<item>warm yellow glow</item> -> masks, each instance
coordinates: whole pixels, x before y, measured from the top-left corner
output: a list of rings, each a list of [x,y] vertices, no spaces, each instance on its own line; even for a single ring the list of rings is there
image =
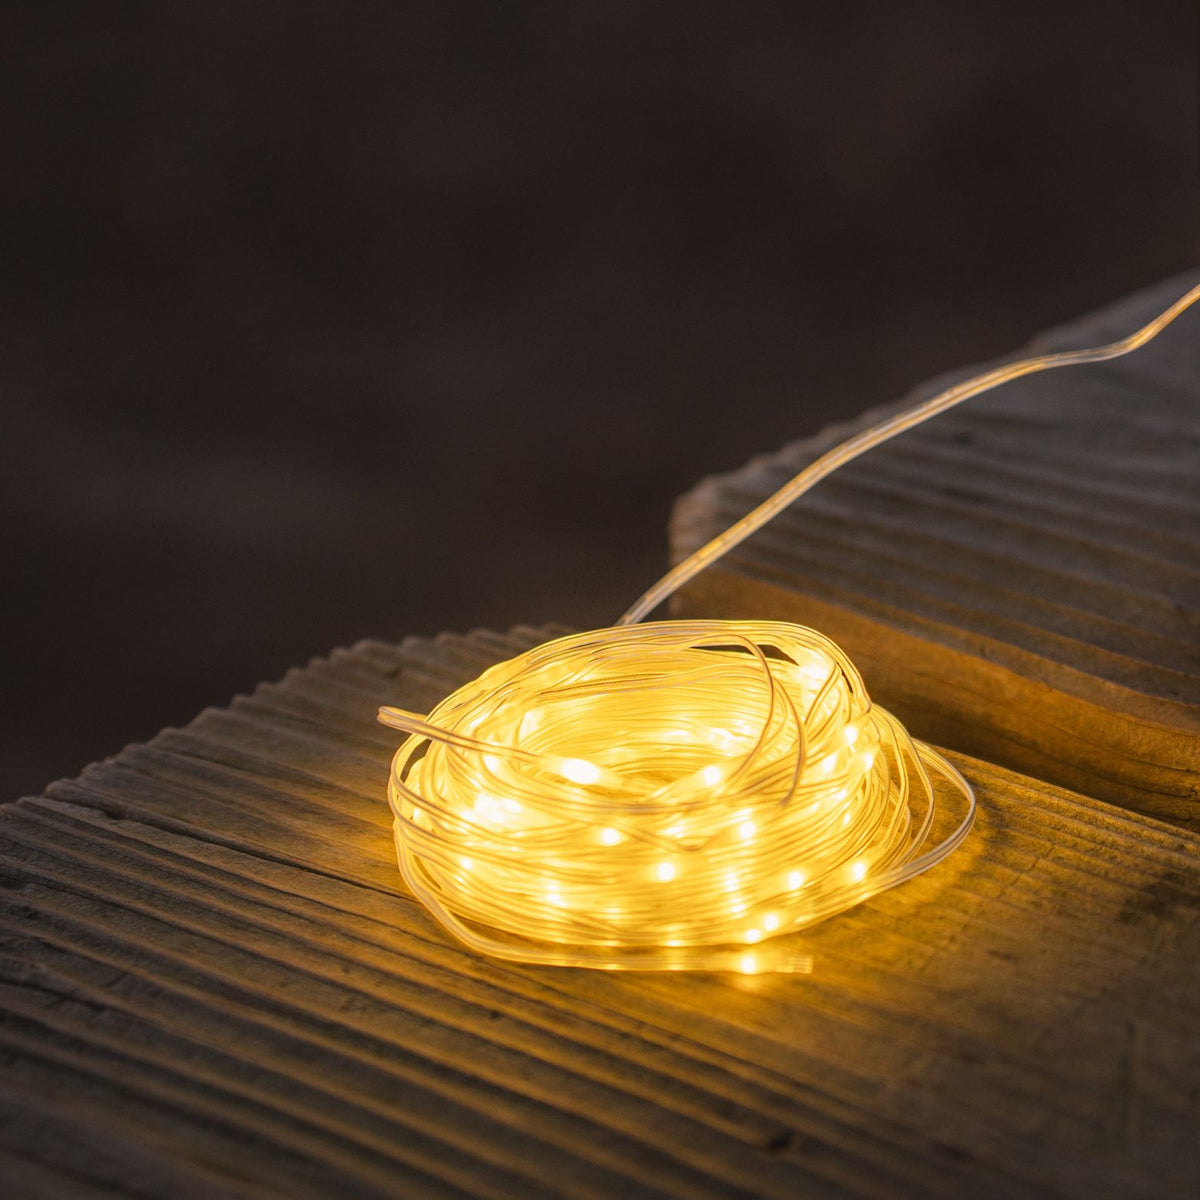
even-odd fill
[[[520,961],[611,969],[792,971],[808,969],[809,957],[789,947],[786,936],[926,870],[960,844],[974,820],[974,795],[963,777],[930,747],[912,740],[893,716],[871,706],[858,673],[841,650],[818,632],[794,625],[754,621],[684,621],[637,625],[663,601],[835,470],[885,441],[1002,383],[1052,368],[1114,359],[1143,345],[1200,298],[1198,285],[1140,330],[1105,347],[1043,355],[1004,364],[865,428],[823,454],[745,517],[687,557],[635,602],[614,628],[562,638],[492,668],[439,704],[427,717],[385,707],[379,719],[409,735],[395,755],[389,789],[399,863],[407,884],[444,926],[477,951]],[[949,797],[960,807],[948,833],[931,846],[935,810]]]
[[[870,702],[856,670],[839,648],[813,629],[773,622],[686,621],[618,627],[560,639],[492,668],[441,703],[428,717],[383,709],[382,719],[413,734],[396,755],[390,788],[400,864],[407,882],[439,919],[470,945],[494,955],[567,965],[743,970],[745,944],[755,944],[755,971],[804,970],[808,957],[783,938],[925,868],[956,845],[971,821],[971,793],[953,768]],[[936,847],[928,847],[933,806],[957,795],[956,831]]]

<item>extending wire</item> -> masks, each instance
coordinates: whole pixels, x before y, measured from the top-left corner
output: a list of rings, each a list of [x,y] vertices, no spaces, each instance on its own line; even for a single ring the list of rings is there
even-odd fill
[[[619,619],[620,626],[641,621],[675,592],[740,543],[752,535],[828,475],[873,448],[974,397],[1017,378],[1060,367],[1101,362],[1125,355],[1143,346],[1200,298],[1199,284],[1142,328],[1125,338],[1102,347],[1040,355],[1001,366],[945,390],[930,399],[867,428],[820,456],[739,521],[683,560],[640,597]]]
[[[695,620],[637,624],[667,597],[834,470],[883,442],[1001,383],[1051,368],[1113,359],[1145,344],[1200,297],[1199,285],[1135,334],[1102,348],[1043,355],[993,369],[857,434],[813,462],[754,511],[671,570],[611,628],[560,638],[491,668],[444,700],[428,716],[382,707],[379,720],[410,735],[394,756],[388,791],[399,865],[407,885],[447,929],[479,952],[518,961],[612,969],[809,970],[811,957],[785,937],[920,873],[951,853],[969,833],[976,812],[973,790],[955,767],[870,701],[856,668],[837,646],[817,631],[784,622]]]

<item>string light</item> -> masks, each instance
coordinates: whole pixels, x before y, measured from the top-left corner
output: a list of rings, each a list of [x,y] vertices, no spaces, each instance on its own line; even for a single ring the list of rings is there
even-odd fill
[[[726,969],[744,968],[746,947],[807,926],[923,869],[956,846],[970,826],[970,789],[951,765],[910,738],[892,716],[870,704],[858,672],[834,643],[813,630],[777,622],[683,621],[624,626],[557,639],[491,669],[440,704],[427,718],[384,708],[381,719],[414,735],[395,758],[390,788],[401,869],[409,886],[462,941],[487,954],[565,965]],[[935,791],[948,785],[965,798],[965,815],[953,836],[922,854],[935,811]],[[807,956],[765,948],[755,955],[756,969],[803,970]]]
[[[667,574],[611,628],[559,638],[489,669],[424,715],[382,708],[379,720],[409,735],[393,759],[389,788],[399,866],[407,885],[443,925],[469,946],[485,954],[527,962],[615,969],[694,969],[756,972],[808,970],[811,958],[786,937],[924,871],[953,851],[969,833],[976,812],[972,787],[953,766],[870,700],[856,668],[835,644],[814,630],[783,622],[694,620],[639,624],[659,603],[839,466],[905,430],[1008,380],[1056,367],[1117,357],[1144,344],[1200,297],[1199,285],[1131,337],[1098,349],[1045,355],[997,368],[865,430],[819,458],[759,507]]]

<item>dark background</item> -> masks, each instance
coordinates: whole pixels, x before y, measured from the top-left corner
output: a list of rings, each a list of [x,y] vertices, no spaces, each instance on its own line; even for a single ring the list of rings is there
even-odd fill
[[[607,625],[663,569],[670,500],[705,474],[728,469],[946,369],[1010,350],[1035,332],[1196,262],[1200,249],[1196,139],[1197,15],[1193,2],[1002,4],[525,3],[406,5],[222,3],[41,3],[0,16],[0,236],[0,380],[4,650],[0,799],[28,791],[343,642],[523,621]]]

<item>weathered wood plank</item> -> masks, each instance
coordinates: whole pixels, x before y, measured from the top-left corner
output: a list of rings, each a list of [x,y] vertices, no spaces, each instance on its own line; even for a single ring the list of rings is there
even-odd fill
[[[1009,384],[896,439],[823,482],[767,528],[699,577],[676,601],[675,615],[776,617],[813,625],[841,643],[861,669],[875,700],[902,713],[914,734],[1194,829],[1200,823],[1200,313],[1188,313],[1137,355],[1100,366],[1061,370]],[[723,529],[847,433],[879,415],[878,411],[702,484],[678,502],[672,525],[672,553],[676,561]],[[1034,344],[1040,350],[1101,344],[1132,331],[1200,279],[1194,271],[1047,335]],[[930,396],[972,368],[917,390]]]
[[[806,938],[817,960],[813,977],[636,976],[495,964],[458,947],[404,891],[393,861],[383,784],[394,738],[373,722],[379,702],[422,708],[485,666],[550,634],[529,630],[344,650],[48,790],[0,810],[0,1054],[0,1175],[13,1195],[344,1196],[1193,1196],[1200,1182],[1200,945],[1200,837],[959,757],[981,793],[980,823],[964,849],[933,872],[819,927]]]

